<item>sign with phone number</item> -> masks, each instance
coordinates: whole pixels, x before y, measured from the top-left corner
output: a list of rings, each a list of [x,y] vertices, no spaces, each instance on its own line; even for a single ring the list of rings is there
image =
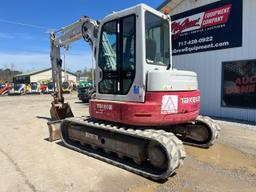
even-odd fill
[[[193,53],[214,50],[230,48],[237,47],[242,47],[242,0],[223,0],[218,2],[217,2],[175,15],[172,16],[172,47],[173,55],[177,55]]]

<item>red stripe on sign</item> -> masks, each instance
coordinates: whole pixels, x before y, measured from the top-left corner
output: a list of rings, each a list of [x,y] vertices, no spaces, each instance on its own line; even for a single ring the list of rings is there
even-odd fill
[[[233,4],[229,4],[218,8],[209,10],[205,12],[201,27],[204,28],[217,25],[222,24],[227,22],[231,11],[232,5]]]

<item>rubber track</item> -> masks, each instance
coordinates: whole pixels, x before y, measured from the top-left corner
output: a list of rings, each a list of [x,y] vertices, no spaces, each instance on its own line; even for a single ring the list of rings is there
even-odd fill
[[[199,115],[196,119],[195,121],[201,122],[207,125],[211,132],[211,136],[210,140],[206,143],[200,144],[188,142],[184,141],[183,143],[189,145],[204,148],[208,148],[214,144],[219,137],[220,136],[220,132],[221,128],[220,127],[214,120],[207,116],[203,116]]]
[[[102,156],[95,153],[86,151],[77,146],[71,145],[65,141],[61,132],[61,137],[64,144],[70,148],[87,155],[101,160],[111,164],[122,168],[132,172],[154,180],[166,179],[173,174],[176,169],[183,165],[183,161],[186,155],[185,152],[182,141],[179,140],[173,133],[169,133],[162,130],[156,130],[148,129],[144,130],[136,129],[132,129],[131,126],[117,126],[113,124],[109,124],[105,122],[83,118],[79,118],[73,117],[75,118],[68,118],[63,121],[61,127],[69,125],[69,123],[73,123],[91,127],[103,129],[108,131],[122,134],[135,137],[157,142],[162,145],[165,149],[168,155],[169,161],[169,165],[167,169],[163,173],[159,174],[153,174],[146,171],[138,169],[129,165]]]

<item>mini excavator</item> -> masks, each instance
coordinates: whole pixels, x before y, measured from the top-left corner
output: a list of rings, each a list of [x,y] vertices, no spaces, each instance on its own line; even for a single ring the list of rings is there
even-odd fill
[[[81,17],[79,21],[50,34],[52,72],[55,90],[53,95],[54,99],[50,110],[52,121],[48,122],[49,128],[58,127],[61,139],[67,147],[135,173],[154,180],[166,179],[174,173],[183,163],[185,156],[183,143],[204,148],[208,148],[215,142],[219,135],[220,128],[211,118],[199,116],[200,104],[200,93],[198,89],[197,75],[193,72],[173,69],[171,49],[171,22],[170,17],[144,4],[140,4],[118,12],[114,12],[105,17],[102,21],[97,21],[85,16]],[[64,101],[61,87],[62,83],[61,72],[62,61],[60,55],[60,49],[82,38],[90,45],[96,64],[96,93],[89,103],[89,117],[75,117],[68,103]]]

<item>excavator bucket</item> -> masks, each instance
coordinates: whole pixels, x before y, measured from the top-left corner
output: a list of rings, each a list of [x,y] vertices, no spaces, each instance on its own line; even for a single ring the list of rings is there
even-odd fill
[[[52,105],[50,110],[51,118],[54,122],[56,120],[60,120],[70,117],[74,117],[73,113],[69,104],[70,103],[66,103],[56,104],[53,102],[51,103]]]
[[[50,121],[47,123],[49,130],[49,141],[52,142],[60,139],[60,125],[62,120],[69,117],[74,117],[73,113],[69,104],[70,103],[64,103],[56,104],[53,102],[52,101],[52,105],[50,110],[51,118],[52,121]]]

